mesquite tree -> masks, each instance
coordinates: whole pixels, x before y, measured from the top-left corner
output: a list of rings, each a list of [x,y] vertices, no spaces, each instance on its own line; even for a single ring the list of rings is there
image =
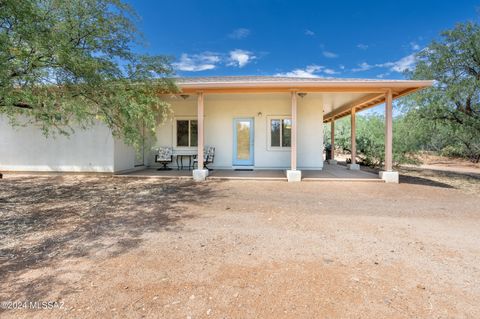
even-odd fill
[[[434,41],[427,47],[417,54],[417,64],[414,70],[409,76],[413,79],[434,79],[436,82],[433,88],[421,91],[406,100],[407,109],[418,114],[424,120],[430,121],[430,125],[438,125],[438,134],[445,134],[445,145],[449,147],[453,155],[468,157],[477,163],[480,159],[480,25],[472,22],[458,24],[454,29],[443,32],[441,41]]]
[[[136,14],[128,5],[119,0],[0,0],[0,114],[8,117],[12,124],[34,124],[39,126],[45,134],[57,133],[70,134],[74,127],[87,127],[98,121],[105,123],[114,133],[135,147],[141,144],[143,128],[154,130],[157,122],[169,111],[169,105],[161,99],[162,94],[174,93],[178,90],[173,81],[169,78],[172,74],[169,57],[138,55],[131,50],[133,45],[140,42],[141,36],[135,27]]]

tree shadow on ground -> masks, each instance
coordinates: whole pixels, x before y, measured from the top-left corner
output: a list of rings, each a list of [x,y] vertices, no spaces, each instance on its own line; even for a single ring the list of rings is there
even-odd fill
[[[0,192],[0,278],[2,288],[0,294],[6,300],[37,300],[51,291],[53,286],[62,284],[60,279],[42,273],[44,267],[54,267],[67,259],[86,258],[107,258],[123,254],[141,245],[146,234],[167,231],[177,231],[182,228],[182,221],[196,216],[188,212],[188,205],[196,205],[217,195],[212,191],[210,183],[195,183],[191,181],[96,177],[36,177],[18,177],[2,180]],[[38,270],[40,274],[32,279],[21,278],[29,270]],[[68,291],[70,287],[64,287],[63,291]]]
[[[456,188],[451,185],[437,181],[427,178],[423,177],[400,174],[399,179],[399,183],[410,184],[428,186],[444,188]]]
[[[475,184],[480,182],[480,175],[468,172],[456,172],[445,170],[418,168],[402,168],[400,171],[400,182],[403,183],[414,184],[445,188],[453,188],[466,187],[463,185]]]
[[[449,171],[433,170],[422,168],[406,168],[404,167],[398,168],[399,174],[399,183],[427,186],[452,189],[458,188],[448,182],[454,179],[467,181],[470,180],[476,180],[480,181],[480,176],[471,173],[455,172]],[[374,168],[366,166],[362,166],[361,170],[372,173],[377,174],[382,170],[379,168]]]

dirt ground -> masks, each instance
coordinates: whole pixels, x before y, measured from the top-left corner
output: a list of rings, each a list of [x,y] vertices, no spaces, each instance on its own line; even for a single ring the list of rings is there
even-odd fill
[[[459,190],[444,183],[429,184],[406,180],[400,185],[354,182],[327,182],[209,181],[197,184],[190,181],[78,176],[23,176],[7,175],[0,183],[0,297],[2,318],[342,318],[480,318],[480,195]],[[52,302],[52,309],[10,309],[17,301]]]

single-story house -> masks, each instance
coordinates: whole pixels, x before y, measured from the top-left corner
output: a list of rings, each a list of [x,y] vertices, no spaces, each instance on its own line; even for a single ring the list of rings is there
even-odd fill
[[[181,94],[164,97],[171,105],[173,115],[157,128],[155,145],[146,145],[140,154],[114,137],[106,127],[100,123],[86,130],[77,129],[71,136],[44,137],[38,128],[32,126],[16,128],[11,127],[6,119],[0,117],[0,171],[60,171],[116,173],[147,166],[152,167],[159,164],[154,162],[152,147],[172,147],[174,155],[197,154],[198,164],[192,173],[195,180],[204,180],[208,174],[203,164],[205,146],[215,146],[215,158],[208,168],[219,169],[272,169],[285,170],[289,181],[300,181],[302,170],[322,170],[324,163],[324,124],[329,123],[333,129],[335,120],[347,116],[352,117],[352,154],[349,169],[357,169],[355,139],[355,116],[357,112],[385,102],[386,126],[385,168],[380,176],[387,181],[398,182],[398,174],[392,171],[392,100],[432,85],[432,81],[304,78],[247,76],[227,77],[180,78],[176,81],[181,90]],[[169,165],[175,167],[178,163],[174,161]],[[333,144],[335,138],[333,132],[331,138]],[[332,162],[334,157],[332,146]]]

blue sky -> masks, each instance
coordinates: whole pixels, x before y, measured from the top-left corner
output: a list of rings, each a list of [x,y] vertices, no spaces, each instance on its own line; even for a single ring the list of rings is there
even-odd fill
[[[451,28],[458,22],[473,20],[478,21],[480,1],[459,0],[455,1],[333,1],[239,0],[227,1],[211,0],[157,1],[129,1],[142,18],[137,25],[145,37],[146,47],[136,49],[143,53],[171,55],[176,58],[174,65],[177,74],[181,76],[244,75],[275,75],[321,77],[387,78],[392,79],[403,78],[403,71],[414,65],[413,54],[423,48],[443,30]]]

